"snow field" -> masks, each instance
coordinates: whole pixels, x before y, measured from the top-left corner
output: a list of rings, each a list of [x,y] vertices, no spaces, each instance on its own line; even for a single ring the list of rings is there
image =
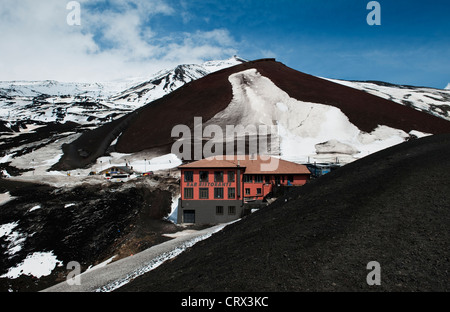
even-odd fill
[[[35,252],[30,254],[19,264],[16,267],[10,268],[8,272],[0,277],[1,278],[6,278],[13,279],[17,278],[22,275],[35,276],[33,277],[39,278],[50,275],[53,270],[58,266],[62,266],[62,262],[57,259],[53,252]]]
[[[0,206],[1,206],[6,203],[15,198],[9,194],[11,193],[7,192],[5,193],[0,193]]]
[[[206,125],[253,125],[257,126],[262,124],[270,126],[276,125],[280,142],[279,149],[283,159],[300,162],[333,161],[337,158],[343,163],[349,162],[386,148],[404,142],[410,135],[403,131],[381,125],[370,133],[363,132],[350,122],[348,118],[342,111],[335,107],[326,105],[299,101],[291,97],[284,91],[280,89],[269,79],[263,76],[255,69],[250,69],[245,71],[231,75],[229,79],[233,90],[233,99],[227,108],[214,116]],[[326,143],[328,152],[324,152],[322,143]]]
[[[182,161],[174,154],[169,154],[157,157],[140,153],[132,154],[111,153],[111,156],[107,156],[101,157],[97,159],[97,163],[91,168],[92,171],[99,172],[110,167],[115,166],[123,166],[127,165],[133,168],[134,171],[142,173],[151,171],[155,172],[155,171],[171,169],[175,168],[181,165]]]
[[[400,104],[405,105],[404,101],[408,102],[416,108],[416,109],[431,113],[439,117],[450,120],[450,116],[446,116],[443,110],[438,107],[439,106],[448,107],[450,104],[449,100],[450,96],[450,85],[445,89],[440,90],[431,88],[417,87],[406,87],[384,86],[368,82],[355,82],[323,78],[330,81],[356,89],[361,90],[382,98],[393,101]],[[431,105],[436,106],[433,110],[429,108]],[[439,114],[434,113],[437,110]]]
[[[17,266],[9,268],[8,272],[0,276],[0,278],[4,278],[15,279],[22,275],[34,276],[34,277],[38,278],[49,275],[53,271],[56,266],[61,266],[62,262],[58,260],[51,250],[50,252],[35,252],[27,255],[27,257],[20,263]],[[19,231],[15,231],[19,223],[17,222],[11,222],[0,226],[0,238],[3,238],[7,243],[7,249],[6,256],[13,257],[18,251],[22,250],[22,246],[28,236],[27,234],[20,233]],[[30,212],[41,207],[37,206],[31,209]]]

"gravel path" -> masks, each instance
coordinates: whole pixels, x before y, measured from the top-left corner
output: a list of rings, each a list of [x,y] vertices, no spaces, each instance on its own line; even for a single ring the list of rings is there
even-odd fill
[[[174,239],[152,247],[140,253],[120,260],[94,270],[88,271],[79,276],[79,285],[71,285],[67,282],[63,282],[59,284],[44,290],[44,292],[96,292],[94,291],[105,292],[112,291],[126,284],[131,280],[155,268],[164,262],[175,257],[198,242],[207,238],[213,234],[223,229],[227,225],[219,225],[199,231],[190,230],[178,233],[173,235]]]

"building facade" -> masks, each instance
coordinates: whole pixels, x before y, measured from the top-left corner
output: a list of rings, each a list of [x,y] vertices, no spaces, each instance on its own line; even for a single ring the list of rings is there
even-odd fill
[[[306,166],[282,160],[278,160],[277,170],[263,171],[263,164],[272,161],[268,160],[263,161],[260,157],[245,156],[245,160],[234,156],[232,160],[228,157],[212,157],[178,167],[181,171],[180,190],[181,194],[179,202],[177,219],[179,223],[190,223],[207,224],[226,223],[240,218],[246,206],[251,203],[261,203],[273,191],[274,187],[282,185],[287,186],[302,186],[310,179],[310,172]]]

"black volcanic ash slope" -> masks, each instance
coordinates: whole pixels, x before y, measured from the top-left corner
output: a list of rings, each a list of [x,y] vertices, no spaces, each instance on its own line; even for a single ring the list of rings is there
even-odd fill
[[[369,156],[346,166],[291,192],[267,208],[229,226],[209,239],[199,243],[171,262],[167,263],[124,286],[118,291],[450,291],[450,246],[450,198],[450,181],[447,176],[450,169],[450,135],[438,135],[408,142]],[[381,286],[367,286],[366,277],[370,271],[366,267],[370,261],[378,261],[381,266]]]
[[[27,257],[36,252],[52,252],[63,264],[55,268],[50,275],[38,279],[24,274],[15,279],[0,278],[0,293],[10,290],[24,292],[42,290],[65,280],[69,271],[66,265],[73,260],[80,263],[84,271],[88,266],[97,264],[114,256],[116,260],[144,250],[155,244],[168,240],[162,233],[170,233],[177,230],[175,224],[162,220],[170,211],[171,191],[150,187],[146,180],[121,184],[113,184],[93,185],[85,184],[71,188],[56,188],[49,186],[22,182],[9,179],[0,179],[0,194],[8,191],[14,199],[0,206],[0,224],[18,223],[14,230],[16,236],[23,239],[14,253],[10,254],[11,248],[15,246],[7,236],[0,237],[0,276],[21,263]],[[168,178],[161,182],[168,186],[176,184],[174,180]]]

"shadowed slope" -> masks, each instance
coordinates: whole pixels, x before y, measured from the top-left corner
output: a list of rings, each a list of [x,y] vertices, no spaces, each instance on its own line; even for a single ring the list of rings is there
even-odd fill
[[[291,192],[268,207],[226,228],[209,239],[199,243],[173,261],[165,264],[128,284],[118,291],[378,291],[450,291],[449,277],[450,201],[447,195],[450,191],[450,184],[446,173],[450,170],[450,135],[438,135],[401,144],[359,160]],[[370,261],[378,261],[381,266],[381,286],[368,286],[366,278],[369,271],[366,267]]]

